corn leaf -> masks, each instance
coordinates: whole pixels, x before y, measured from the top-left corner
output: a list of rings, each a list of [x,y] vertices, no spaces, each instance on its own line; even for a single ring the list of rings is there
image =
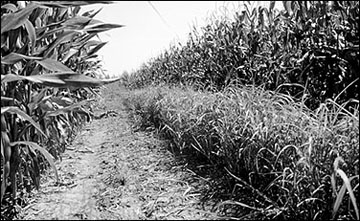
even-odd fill
[[[101,80],[86,76],[82,74],[64,73],[59,73],[57,74],[37,75],[25,77],[28,80],[34,82],[39,83],[46,86],[55,87],[73,87],[77,88],[84,87],[93,87],[100,86],[104,84],[111,83],[119,80],[119,78],[115,79],[109,79]]]
[[[23,76],[15,75],[13,74],[1,75],[1,82],[9,82],[21,80],[29,80],[29,81],[51,87],[63,87],[61,88],[73,87],[77,88],[84,87],[95,87],[110,83],[116,82],[121,78],[107,79],[98,79],[86,76],[82,74],[75,74],[72,72],[70,73],[63,73],[45,74],[41,75]]]
[[[3,15],[1,18],[1,35],[5,32],[16,29],[24,24],[25,24],[26,21],[28,17],[32,12],[34,9],[38,7],[38,5],[32,2],[26,7],[14,13]]]
[[[2,64],[6,64],[11,65],[9,64],[14,64],[25,59],[30,60],[40,60],[44,58],[39,57],[27,56],[22,54],[18,54],[18,53],[13,52],[1,58],[1,62]]]
[[[33,49],[35,45],[36,39],[36,34],[35,29],[32,23],[27,19],[25,21],[25,26],[28,33],[29,39],[31,43],[31,48]]]
[[[38,3],[45,6],[58,7],[62,7],[77,6],[81,6],[93,4],[110,4],[114,2],[112,1],[55,1],[57,2],[51,1],[42,1],[40,2],[36,2]]]
[[[46,116],[56,116],[66,114],[72,111],[77,112],[84,112],[79,109],[82,107],[80,106],[92,101],[94,100],[86,100],[70,105],[65,106],[67,107],[56,109],[58,110],[52,111],[48,111],[46,114]]]
[[[110,30],[116,28],[124,27],[124,25],[112,24],[100,24],[98,25],[94,25],[90,27],[85,28],[84,30],[88,32],[89,33],[97,33]]]
[[[49,163],[52,168],[53,168],[55,173],[56,181],[59,182],[59,179],[57,170],[55,165],[54,160],[50,153],[45,149],[36,143],[28,141],[17,141],[15,142],[11,142],[10,144],[11,146],[22,145],[26,145],[30,148],[37,150],[42,153],[45,158]]]
[[[60,35],[51,43],[47,49],[47,50],[44,54],[45,57],[47,57],[53,49],[55,49],[58,45],[69,41],[73,39],[75,35],[79,34],[79,32],[71,30],[72,31],[65,31]]]
[[[63,64],[64,63],[70,58],[74,55],[79,52],[79,50],[71,48],[70,49],[67,53],[62,59]]]
[[[80,29],[85,27],[85,26],[89,24],[92,19],[87,17],[81,16],[76,16],[67,20],[63,23],[62,22],[62,26],[66,26],[68,28],[72,27],[75,28],[80,28]]]
[[[43,132],[38,123],[37,123],[28,115],[20,109],[18,107],[14,106],[8,106],[6,107],[1,107],[1,115],[7,112],[11,114],[15,114],[19,115],[25,119],[26,120],[30,122],[40,133],[46,137],[47,137],[45,133]]]
[[[58,72],[66,72],[70,73],[73,72],[72,70],[60,62],[56,60],[48,58],[47,59],[35,61],[43,67],[51,71]]]
[[[64,107],[68,106],[74,103],[75,102],[71,99],[67,97],[63,97],[60,96],[56,97],[51,97],[51,101],[56,103],[58,105]]]
[[[67,20],[63,23],[62,22],[62,26],[64,26],[68,28],[76,28],[76,30],[82,29],[83,28],[88,25],[91,25],[102,24],[103,22],[99,20],[88,17],[82,16],[77,15],[79,16],[76,16]]]
[[[103,42],[95,40],[91,40],[87,42],[86,42],[84,46],[85,47],[87,48],[92,46],[96,46],[102,43],[103,43]]]
[[[4,182],[1,182],[1,194],[0,195],[1,195],[0,199],[1,201],[0,202],[2,202],[2,198],[3,198],[7,185],[6,187],[6,182],[2,181]],[[5,177],[3,172],[2,174],[1,177],[2,175],[2,180],[5,180]]]
[[[31,114],[33,110],[37,108],[40,103],[45,99],[46,99],[45,95],[48,90],[46,88],[44,89],[43,89],[39,92],[35,92],[31,94],[31,100],[28,105],[29,109],[29,111]]]
[[[6,4],[2,6],[1,5],[1,9],[6,9],[12,12],[14,12],[18,9],[17,8],[14,4],[9,3],[7,4]]]
[[[104,46],[108,43],[107,42],[103,42],[99,44],[89,51],[88,55],[86,56],[91,56],[95,54],[97,52]]]
[[[93,11],[94,10],[88,11],[82,14],[84,15],[81,16],[86,16],[92,18],[98,14],[102,9],[101,7],[100,9],[95,12],[92,14],[91,14]]]
[[[18,99],[3,96],[1,96],[1,101],[4,102],[14,102],[15,104],[19,104],[22,103],[17,100]]]

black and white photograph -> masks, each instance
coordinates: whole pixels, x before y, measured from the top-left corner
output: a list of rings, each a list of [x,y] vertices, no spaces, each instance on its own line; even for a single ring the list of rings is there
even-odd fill
[[[360,69],[359,34],[359,1],[1,1],[1,192],[1,220],[355,220],[359,220],[359,79]]]

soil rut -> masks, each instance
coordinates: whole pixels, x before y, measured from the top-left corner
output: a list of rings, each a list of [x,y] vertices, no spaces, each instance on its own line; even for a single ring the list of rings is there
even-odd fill
[[[108,113],[86,125],[78,135],[62,156],[62,160],[56,163],[61,183],[56,185],[51,171],[42,178],[41,187],[35,194],[29,205],[22,210],[20,219],[217,219],[221,218],[215,213],[215,203],[210,201],[201,202],[201,191],[210,187],[207,180],[193,174],[180,162],[175,160],[173,156],[166,148],[164,141],[160,141],[150,134],[143,132],[134,132],[128,121],[128,117],[121,100],[127,91],[118,87],[118,83],[113,83],[102,91],[103,98],[99,100],[95,114]]]

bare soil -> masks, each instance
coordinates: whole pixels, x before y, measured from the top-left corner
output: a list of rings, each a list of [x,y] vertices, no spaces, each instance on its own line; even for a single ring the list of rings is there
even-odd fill
[[[160,139],[151,132],[138,131],[134,130],[124,106],[122,100],[128,91],[119,87],[117,82],[109,85],[101,92],[102,96],[97,102],[95,115],[100,117],[87,124],[78,135],[62,156],[62,160],[56,162],[61,184],[56,184],[53,171],[49,170],[41,181],[41,188],[35,192],[28,205],[21,210],[19,218],[39,220],[46,219],[167,219],[217,219],[224,218],[219,215],[217,203],[205,194],[211,192],[212,185],[208,178],[199,175],[189,168],[188,163],[170,152],[166,141]]]

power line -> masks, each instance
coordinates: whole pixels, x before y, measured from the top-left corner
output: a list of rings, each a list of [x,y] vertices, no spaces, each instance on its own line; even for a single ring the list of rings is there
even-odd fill
[[[178,35],[174,30],[166,21],[155,7],[150,1],[147,1],[150,5],[160,18],[165,25],[175,33],[178,38],[180,37]]]

